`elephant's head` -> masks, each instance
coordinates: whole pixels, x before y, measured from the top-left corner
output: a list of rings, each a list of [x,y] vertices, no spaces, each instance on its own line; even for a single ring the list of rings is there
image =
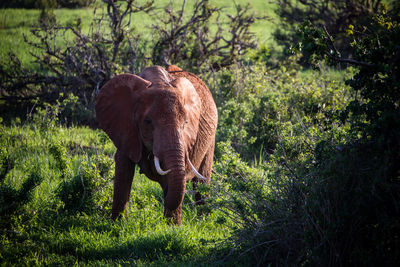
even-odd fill
[[[118,75],[105,84],[98,95],[96,107],[96,113],[100,126],[109,136],[119,151],[123,153],[135,163],[139,163],[147,160],[152,163],[151,169],[157,171],[162,183],[165,195],[165,207],[172,211],[177,209],[183,200],[185,189],[186,162],[190,162],[188,154],[196,141],[201,108],[201,99],[190,81],[182,77],[174,79],[161,67],[151,67],[144,70],[140,76],[129,74]]]

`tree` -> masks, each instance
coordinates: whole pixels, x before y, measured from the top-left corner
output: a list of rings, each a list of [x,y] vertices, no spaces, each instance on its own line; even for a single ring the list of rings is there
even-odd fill
[[[368,0],[364,1],[356,0],[313,0],[309,1],[301,0],[279,0],[279,4],[276,12],[281,18],[281,26],[275,31],[274,35],[279,44],[287,48],[291,47],[299,41],[296,30],[304,21],[310,21],[312,25],[320,27],[324,26],[335,39],[338,47],[344,55],[348,55],[352,53],[348,38],[345,31],[349,25],[366,25],[371,15],[381,10],[382,6],[381,0]]]
[[[316,149],[316,170],[313,175],[320,175],[315,184],[314,189],[308,198],[306,207],[316,223],[316,227],[311,227],[310,232],[320,229],[330,240],[326,242],[316,235],[310,235],[314,243],[320,244],[319,249],[328,257],[332,251],[338,254],[337,263],[344,265],[370,265],[383,264],[389,266],[399,261],[400,253],[397,233],[400,232],[400,225],[398,219],[400,215],[400,175],[400,82],[400,32],[399,3],[389,10],[385,9],[373,15],[367,25],[349,25],[347,29],[348,38],[352,40],[349,46],[352,50],[353,58],[345,58],[336,44],[336,40],[325,27],[319,28],[308,22],[302,25],[299,36],[301,41],[297,48],[305,54],[310,56],[310,62],[314,64],[323,59],[332,65],[343,63],[357,67],[358,71],[348,82],[355,92],[355,97],[338,116],[344,124],[351,125],[347,137],[347,143],[333,146],[327,142],[320,142]],[[311,203],[326,203],[327,207],[315,209]],[[352,247],[352,251],[347,251],[345,247]],[[322,212],[325,210],[332,210],[332,212]]]
[[[186,1],[184,1],[180,10],[174,10],[171,5],[164,7],[164,16],[157,16],[159,22],[153,25],[157,40],[152,51],[152,57],[153,63],[162,65],[175,64],[181,64],[186,69],[194,71],[202,71],[209,69],[217,70],[223,67],[230,66],[249,50],[257,47],[255,36],[250,30],[250,26],[258,19],[265,19],[249,13],[250,6],[235,5],[236,10],[236,14],[232,15],[228,14],[225,21],[222,20],[222,8],[212,7],[208,0],[202,0],[195,3],[193,9],[189,18],[185,18]],[[216,25],[216,30],[212,29],[212,25]]]

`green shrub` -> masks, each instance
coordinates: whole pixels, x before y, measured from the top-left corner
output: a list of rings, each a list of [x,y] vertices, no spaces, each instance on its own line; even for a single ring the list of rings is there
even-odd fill
[[[64,211],[73,213],[80,212],[90,213],[96,210],[102,210],[109,211],[110,207],[109,206],[111,202],[111,178],[112,180],[111,172],[112,160],[104,157],[105,158],[99,158],[96,163],[81,162],[79,173],[70,177],[66,177],[60,185],[57,191],[57,196],[63,203],[63,209]]]
[[[346,56],[352,53],[349,39],[346,33],[347,25],[366,25],[371,16],[383,8],[383,1],[337,0],[303,1],[301,0],[280,0],[275,11],[280,18],[280,27],[277,27],[274,33],[275,40],[286,49],[289,49],[302,41],[296,33],[297,28],[306,20],[318,27],[325,27],[337,40],[336,47]],[[304,51],[304,58],[301,60],[303,64],[307,64],[307,60],[310,55],[307,51]],[[392,2],[390,0],[386,2]]]
[[[43,177],[37,170],[33,170],[22,184],[21,188],[17,189],[10,185],[6,183],[5,184],[3,179],[0,179],[0,225],[5,228],[8,228],[12,222],[13,216],[23,213],[23,206],[29,202],[32,198],[33,192],[36,187],[43,181]]]
[[[344,108],[347,100],[350,96],[349,87],[344,84],[344,79],[335,77],[333,72],[322,75],[310,72],[304,75],[292,70],[288,71],[284,68],[277,70],[272,70],[259,64],[252,66],[241,66],[237,69],[221,71],[209,81],[216,100],[219,113],[219,122],[216,141],[229,141],[243,159],[250,161],[263,155],[272,154],[280,141],[282,133],[289,133],[293,139],[300,138],[307,134],[314,136],[327,134],[332,124],[338,123],[338,112]],[[351,69],[346,76],[354,75]],[[337,135],[342,130],[338,130]]]
[[[400,231],[398,220],[400,214],[397,208],[400,202],[400,165],[400,121],[399,96],[400,92],[399,67],[399,48],[396,44],[400,42],[400,22],[398,14],[385,11],[375,14],[364,28],[354,27],[349,32],[353,39],[354,59],[350,60],[325,51],[321,49],[310,49],[316,59],[320,58],[321,53],[332,62],[347,62],[358,66],[359,71],[347,83],[358,93],[341,114],[341,120],[349,122],[350,126],[347,137],[347,144],[339,146],[339,151],[334,150],[327,156],[317,150],[317,162],[316,173],[323,182],[314,184],[306,208],[314,215],[315,227],[308,233],[314,243],[319,243],[317,254],[321,263],[330,258],[339,264],[362,265],[392,265],[400,260],[399,239],[394,233]],[[325,49],[330,49],[334,40],[329,40],[324,32],[305,25],[302,33],[315,32],[315,40],[306,39],[305,44],[312,42],[308,47],[323,48],[314,43],[325,44]],[[318,226],[323,236],[326,240],[311,234]],[[322,143],[318,148],[323,151],[330,151],[326,144]],[[332,253],[339,255],[332,258]],[[352,247],[351,252],[346,249]]]

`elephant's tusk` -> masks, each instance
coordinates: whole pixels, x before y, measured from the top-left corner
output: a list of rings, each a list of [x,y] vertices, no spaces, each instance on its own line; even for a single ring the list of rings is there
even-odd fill
[[[187,158],[192,170],[197,178],[198,178],[202,180],[206,180],[207,181],[208,179],[199,173],[195,168],[191,162],[188,156]]]
[[[169,173],[172,170],[163,171],[160,166],[159,160],[157,156],[154,156],[154,161],[155,167],[157,171],[157,173],[161,175],[165,175]]]

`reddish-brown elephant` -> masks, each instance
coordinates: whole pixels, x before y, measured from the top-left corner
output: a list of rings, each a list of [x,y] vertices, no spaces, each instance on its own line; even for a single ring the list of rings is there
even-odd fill
[[[123,211],[127,214],[128,205],[135,164],[139,165],[141,173],[160,184],[164,193],[164,200],[165,216],[172,218],[176,224],[181,224],[181,209],[187,181],[192,180],[195,190],[198,182],[204,182],[209,183],[210,179],[214,150],[215,135],[218,118],[216,105],[208,88],[198,77],[175,66],[170,66],[166,69],[158,66],[153,66],[145,69],[139,76],[131,74],[124,74],[116,76],[104,85],[97,96],[96,113],[100,127],[106,132],[116,146],[114,190],[112,212],[112,219],[117,218]],[[201,202],[201,194],[195,193],[196,200]]]

